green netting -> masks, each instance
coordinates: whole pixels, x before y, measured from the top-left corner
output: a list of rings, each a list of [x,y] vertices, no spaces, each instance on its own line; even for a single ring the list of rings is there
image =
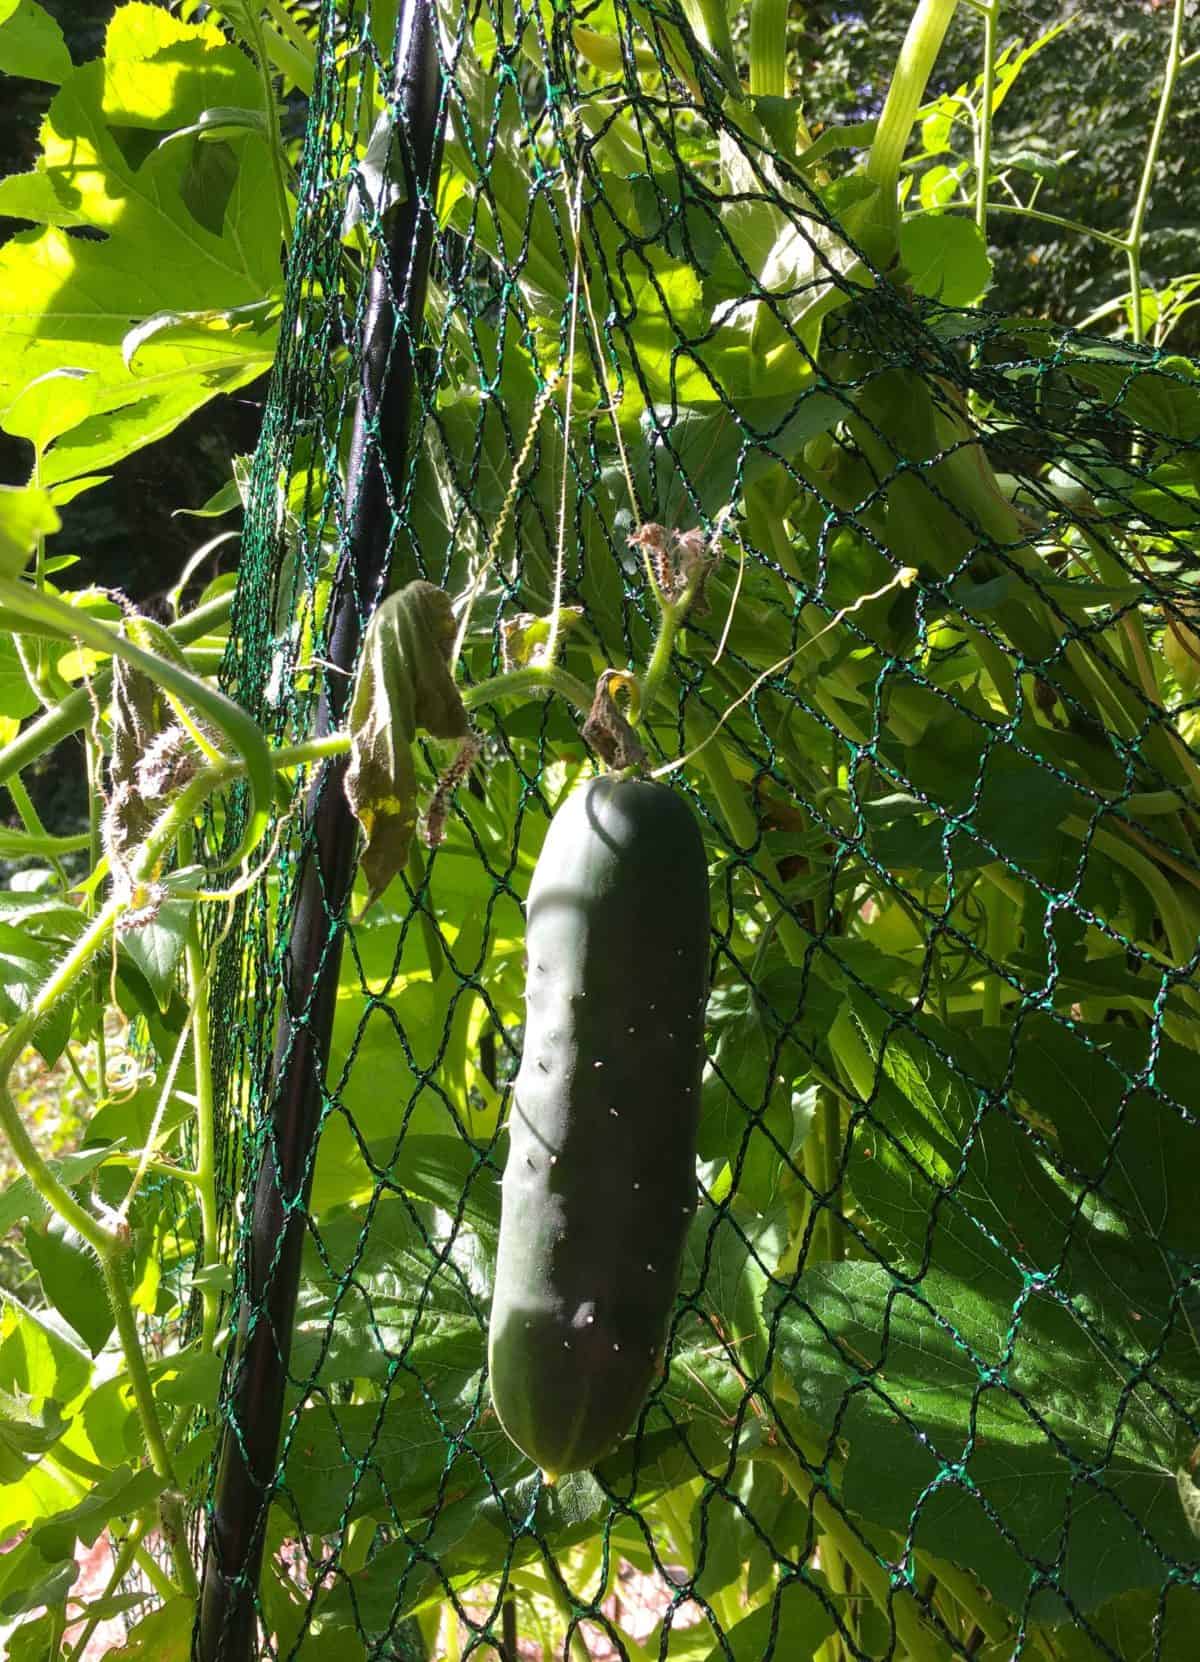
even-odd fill
[[[295,1329],[271,1334],[287,1372],[278,1460],[258,1489],[267,1538],[254,1653],[264,1656],[550,1655],[697,1658],[1191,1658],[1200,1634],[1195,1486],[1199,1214],[1196,1204],[1199,635],[1192,633],[1200,476],[1200,388],[1194,363],[958,303],[952,232],[889,249],[868,190],[834,149],[814,159],[796,105],[727,98],[721,59],[674,10],[610,0],[588,7],[444,7],[437,28],[444,141],[409,452],[387,455],[386,422],[367,422],[386,476],[389,589],[419,577],[445,588],[468,623],[457,673],[464,687],[537,660],[538,620],[565,608],[558,665],[590,688],[604,668],[647,670],[668,601],[706,569],[701,594],[652,671],[638,735],[701,817],[712,864],[712,976],[696,1216],[661,1374],[631,1435],[602,1467],[549,1488],[499,1430],[488,1402],[486,1330],[509,1097],[523,1030],[522,899],[554,805],[594,765],[568,698],[500,695],[473,708],[482,754],[449,806],[444,839],[360,916],[366,888],[319,903],[321,949],[342,948],[329,1054],[305,1061],[322,1094],[313,1148],[280,1150],[271,1119],[280,1069],[304,1039],[307,1005],[278,1027],[292,977],[289,945],[317,798],[303,778],[221,959],[214,1020],[231,1227],[239,1242],[232,1319],[253,1334],[275,1266],[251,1240],[260,1173],[288,1160],[309,1173]],[[347,485],[371,271],[395,278],[394,11],[324,4],[281,351],[254,475],[227,686],[281,742],[309,735],[327,682],[330,597],[360,555]],[[222,1398],[226,1448],[244,1446],[248,1396],[235,1359]],[[425,803],[451,753],[422,739],[416,765]]]

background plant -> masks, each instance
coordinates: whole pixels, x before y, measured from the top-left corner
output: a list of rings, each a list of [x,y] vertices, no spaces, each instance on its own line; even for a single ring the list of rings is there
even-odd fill
[[[262,1610],[281,1650],[373,1652],[413,1616],[428,1641],[448,1606],[480,1640],[503,1632],[504,1607],[558,1648],[583,1621],[599,1628],[620,1558],[659,1578],[669,1600],[650,1654],[839,1655],[1190,1654],[1194,1257],[1189,1197],[1195,934],[1190,570],[1198,408],[1193,365],[970,310],[989,282],[978,222],[919,189],[943,156],[921,128],[915,187],[898,164],[954,6],[928,4],[881,130],[816,135],[789,95],[781,20],[757,12],[745,49],[714,17],[595,11],[565,40],[538,14],[447,19],[456,54],[429,330],[439,361],[397,524],[396,580],[420,572],[459,599],[456,673],[485,750],[428,863],[401,849],[380,900],[349,929]],[[87,365],[31,336],[31,375],[3,417],[35,450],[32,487],[5,499],[5,584],[20,729],[0,759],[10,784],[54,736],[82,728],[111,767],[89,854],[117,880],[68,903],[53,862],[69,854],[22,804],[21,848],[46,860],[47,890],[10,899],[14,999],[6,1058],[32,1037],[52,1056],[93,1045],[95,1106],[79,1156],[48,1168],[4,1114],[27,1167],[25,1248],[64,1333],[29,1303],[6,1305],[10,1524],[29,1531],[4,1563],[8,1605],[38,1611],[13,1642],[38,1655],[60,1643],[76,1537],[108,1525],[161,1597],[138,1642],[181,1653],[193,1620],[180,1502],[202,1497],[218,1357],[237,1307],[232,1197],[260,1151],[255,1122],[295,825],[282,816],[242,882],[197,870],[202,805],[250,770],[261,829],[273,784],[353,741],[309,742],[332,565],[345,533],[341,467],[359,287],[388,206],[387,145],[374,147],[382,55],[344,50],[300,192],[260,71],[309,61],[280,18],[228,14],[250,56],[205,25],[129,7],[106,56],[153,105],[128,134],[87,76],[50,115],[50,140],[81,103],[101,125],[95,218],[121,199],[105,259],[149,200],[143,167],[170,175],[175,236],[207,212],[212,284],[88,342]],[[699,1213],[665,1374],[634,1437],[592,1476],[547,1493],[489,1420],[482,1355],[507,1085],[520,1044],[521,900],[551,806],[590,763],[575,724],[605,668],[640,675],[639,733],[706,817],[716,923]],[[156,631],[87,590],[59,595],[46,538],[82,473],[281,350],[284,368],[253,479],[244,619],[227,672],[259,729],[204,685],[229,619],[226,583]],[[113,982],[154,1078],[114,1093],[100,1008]],[[426,803],[448,758],[383,706],[402,771]],[[224,145],[238,168],[219,220],[195,176]],[[9,194],[62,218],[51,142],[47,166]],[[306,239],[281,342],[277,243]],[[258,234],[257,296],[240,287],[236,227]],[[56,223],[7,255],[15,273],[34,247],[65,249]]]

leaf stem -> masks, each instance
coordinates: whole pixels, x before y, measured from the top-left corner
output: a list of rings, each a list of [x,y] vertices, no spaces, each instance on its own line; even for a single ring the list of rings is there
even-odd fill
[[[899,55],[866,166],[866,177],[879,186],[879,210],[882,225],[890,234],[893,244],[898,237],[900,217],[898,188],[901,166],[917,112],[959,0],[919,0]]]
[[[135,1562],[146,1526],[140,1519],[114,1555],[113,1567],[101,1598],[101,1604],[113,1595]],[[100,1614],[87,1614],[81,1632],[72,1649],[66,1662],[81,1662],[96,1627],[103,1618]]]
[[[786,96],[787,88],[786,59],[786,36],[788,13],[788,0],[751,0],[749,38],[749,75],[751,96]]]
[[[1144,340],[1144,324],[1142,312],[1142,273],[1141,260],[1145,221],[1150,199],[1154,176],[1182,59],[1185,0],[1174,0],[1171,30],[1163,81],[1126,243],[1130,282],[1131,328],[1134,342],[1141,345]]]
[[[894,1589],[889,1575],[872,1550],[859,1537],[847,1519],[809,1475],[800,1462],[789,1450],[774,1445],[757,1451],[750,1458],[770,1463],[781,1471],[798,1499],[808,1506],[818,1528],[831,1539],[840,1555],[854,1572],[869,1596],[886,1618],[890,1613],[894,1618],[896,1630],[908,1653],[908,1662],[939,1662],[943,1650],[937,1638],[925,1625],[908,1589]]]
[[[206,968],[200,934],[199,907],[193,907],[184,948],[191,1021],[196,1103],[196,1159],[193,1177],[198,1194],[201,1217],[201,1268],[208,1271],[220,1266],[219,1221],[216,1188],[216,1116],[211,1061],[210,1002],[210,975]],[[200,1349],[206,1354],[215,1348],[220,1306],[220,1293],[207,1276],[201,1288],[202,1314]],[[191,853],[192,829],[186,826],[180,838],[181,856],[186,862]]]
[[[972,1575],[939,1558],[935,1570],[938,1581],[960,1607],[982,1631],[990,1644],[1004,1646],[1012,1642],[1012,1632],[1007,1618],[990,1600]]]
[[[277,105],[271,78],[271,66],[266,44],[259,4],[252,0],[241,11],[252,37],[250,43],[257,65],[262,85],[263,106],[267,124],[272,179],[280,228],[280,235],[285,247],[291,247],[292,226],[283,170],[284,157]]]
[[[992,143],[996,75],[997,15],[995,6],[991,6],[983,13],[984,25],[984,54],[980,120],[977,129],[976,178],[976,223],[986,239],[988,207],[987,193],[991,169]]]
[[[1099,230],[1077,221],[1020,203],[1008,203],[992,200],[987,205],[988,214],[1015,214],[1052,225],[1104,243],[1124,253],[1128,252],[1128,242],[1125,237]]]
[[[84,685],[63,698],[58,705],[33,722],[0,751],[0,783],[4,783],[64,739],[87,725],[95,704],[101,705],[107,700],[111,687],[111,668],[105,664],[92,676],[90,689]],[[232,606],[232,593],[226,593],[190,612],[169,627],[167,631],[181,646],[218,631],[228,623]],[[74,609],[68,608],[74,618]]]
[[[173,661],[133,643],[109,624],[49,594],[39,594],[26,583],[0,575],[0,601],[19,615],[60,627],[86,645],[131,664],[209,719],[244,759],[254,804],[241,845],[229,858],[227,865],[237,864],[256,843],[265,828],[273,790],[274,773],[265,737],[254,721],[231,699]]]
[[[180,1586],[187,1597],[195,1598],[199,1588],[188,1548],[182,1502],[158,1412],[134,1314],[117,1255],[110,1251],[99,1252],[99,1264],[114,1315],[124,1357],[129,1382],[137,1408],[152,1468],[169,1486],[159,1498],[159,1515]]]

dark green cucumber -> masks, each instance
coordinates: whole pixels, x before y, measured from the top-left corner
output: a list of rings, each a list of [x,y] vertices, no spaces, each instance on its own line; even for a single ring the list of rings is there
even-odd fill
[[[698,824],[683,798],[664,784],[603,778],[575,791],[553,819],[528,892],[525,1042],[514,1093],[489,1341],[491,1389],[498,1418],[510,1437],[551,1479],[596,1464],[631,1426],[653,1380],[678,1284],[683,1244],[695,1206],[695,1159],[708,961],[708,889],[705,854]]]

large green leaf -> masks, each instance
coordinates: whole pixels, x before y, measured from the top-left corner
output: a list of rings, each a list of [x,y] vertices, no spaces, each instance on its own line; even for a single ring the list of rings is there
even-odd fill
[[[26,1223],[23,1237],[26,1252],[39,1277],[47,1300],[83,1340],[94,1355],[102,1349],[113,1329],[114,1318],[100,1271],[90,1247],[55,1214],[43,1224]]]
[[[7,404],[29,381],[63,367],[94,372],[91,413],[51,446],[40,471],[44,486],[106,465],[171,428],[214,394],[240,386],[263,372],[274,353],[274,327],[268,315],[245,314],[250,327],[240,328],[237,308],[254,307],[280,293],[280,236],[265,136],[251,132],[214,143],[198,134],[163,143],[213,107],[256,106],[261,95],[252,64],[210,24],[183,24],[162,8],[136,2],[119,8],[108,27],[105,57],[70,71],[52,103],[41,132],[43,154],[35,170],[0,181],[0,212],[32,220],[45,228],[17,235],[0,252],[0,404]],[[198,322],[182,337],[168,329],[144,342],[131,369],[122,350],[130,331],[159,315]],[[217,150],[227,153],[226,183],[218,209],[205,193],[203,169]],[[105,233],[99,241],[68,236],[67,229],[87,226]]]
[[[71,59],[60,27],[53,17],[33,0],[0,0],[0,67],[6,74],[58,84],[71,72]]]
[[[38,536],[51,535],[60,528],[60,518],[46,490],[35,486],[16,487],[0,486],[0,575],[7,577],[19,576],[32,556]]]
[[[37,1462],[63,1435],[68,1422],[63,1419],[59,1404],[52,1399],[28,1397],[21,1393],[0,1392],[0,1479],[5,1484],[18,1484],[30,1464]]]
[[[6,1303],[0,1310],[0,1391],[41,1399],[52,1398],[61,1403],[69,1403],[87,1386],[92,1370],[90,1355],[58,1331],[46,1314],[27,1310],[14,1303]]]
[[[364,1206],[339,1208],[322,1218],[307,1240],[291,1363],[292,1376],[302,1380],[314,1373],[324,1385],[334,1380],[361,1378],[406,1381],[455,1403],[483,1365],[486,1261],[473,1262],[475,1238],[463,1227],[449,1240],[430,1209],[396,1194],[382,1194]],[[337,1311],[332,1331],[328,1329],[330,1310]]]
[[[834,1630],[833,1617],[808,1576],[782,1582],[769,1600],[733,1626],[726,1636],[726,1643],[714,1645],[704,1662],[723,1662],[730,1655],[735,1662],[786,1662],[802,1662],[815,1656],[822,1643]]]
[[[1115,1024],[1065,1023],[1034,1013],[1014,1035],[1007,1030],[981,1029],[972,1035],[973,1046],[985,1060],[984,1071],[997,1081],[1012,1069],[1012,1087],[1037,1122],[1053,1127],[1064,1154],[1085,1182],[1101,1184],[1105,1198],[1124,1214],[1132,1230],[1193,1261],[1200,1256],[1200,1209],[1196,1206],[1194,1172],[1200,1141],[1200,1100],[1194,1055],[1168,1039]]]
[[[77,1540],[91,1547],[111,1520],[143,1512],[150,1507],[165,1487],[165,1481],[147,1467],[135,1474],[126,1466],[120,1466],[100,1480],[79,1504],[65,1512],[41,1521],[32,1532],[32,1539],[39,1552],[49,1562],[72,1557]]]
[[[1195,1402],[1196,1362],[1176,1368],[1123,1357],[1097,1340],[1051,1278],[1017,1293],[982,1277],[973,1284],[931,1268],[912,1285],[877,1264],[857,1262],[816,1267],[791,1290],[769,1295],[769,1315],[777,1324],[779,1361],[807,1413],[849,1444],[843,1501],[864,1516],[910,1535],[915,1544],[972,1569],[993,1595],[1015,1610],[1023,1608],[1038,1564],[1058,1563],[1057,1587],[1086,1611],[1126,1588],[1160,1586],[1174,1561],[1192,1563],[1195,1545],[1178,1499],[1172,1461],[1172,1402]],[[1031,1606],[1040,1620],[1062,1620],[1066,1610],[1055,1597],[1041,1592]]]

